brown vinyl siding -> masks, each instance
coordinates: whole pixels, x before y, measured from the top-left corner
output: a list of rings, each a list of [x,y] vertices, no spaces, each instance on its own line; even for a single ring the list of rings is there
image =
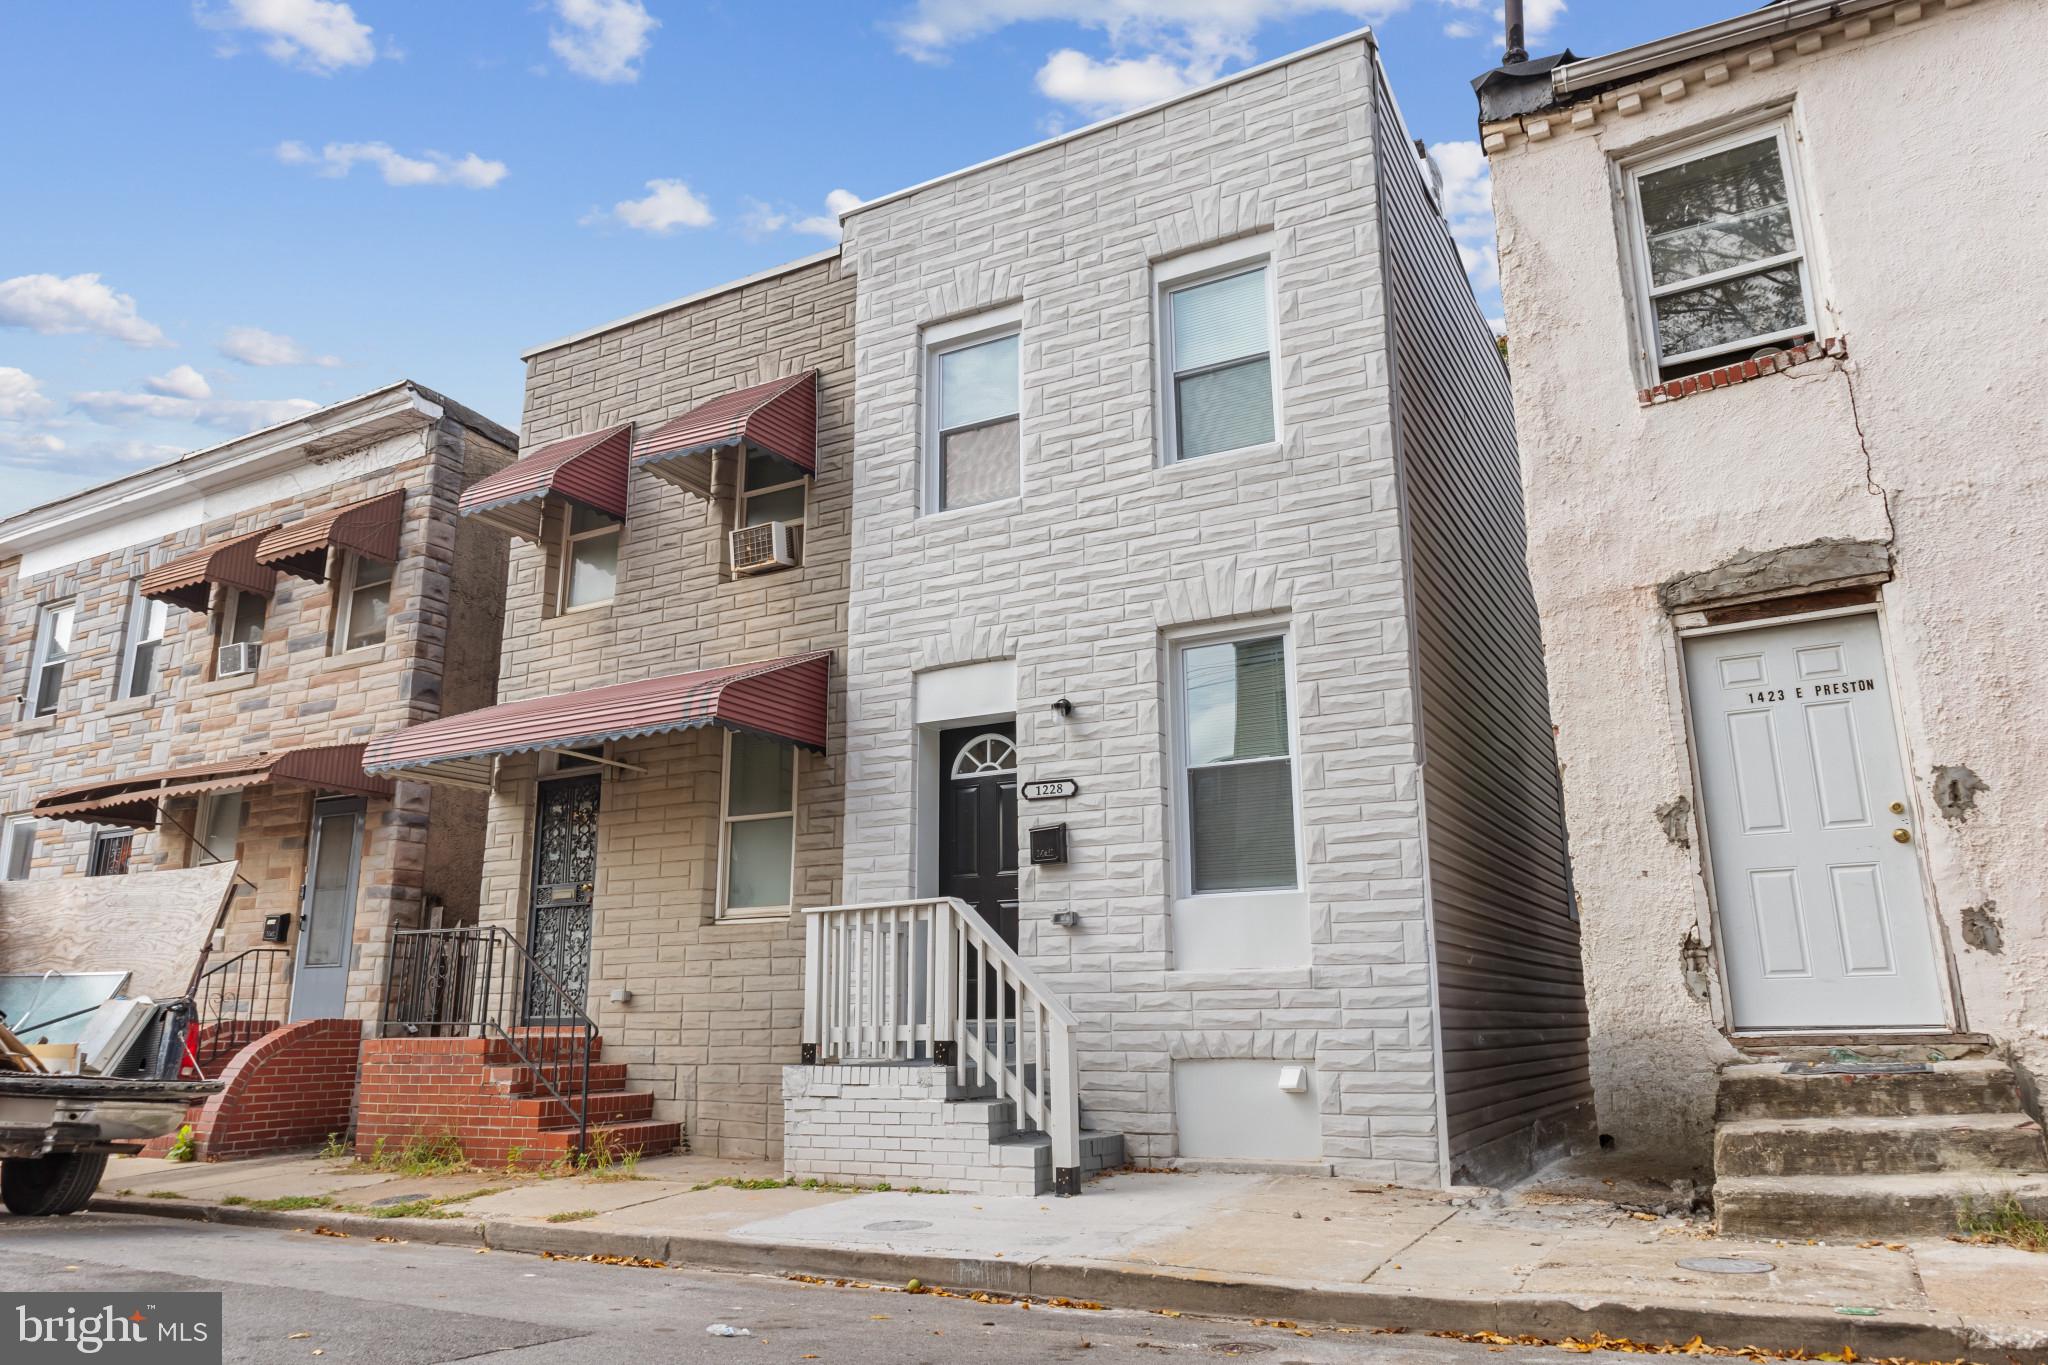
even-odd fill
[[[1563,1151],[1591,1122],[1587,1011],[1538,621],[1527,574],[1523,515],[1508,376],[1470,290],[1454,243],[1430,196],[1419,162],[1382,83],[1376,120],[1383,245],[1393,343],[1396,437],[1401,469],[1423,757],[1423,794],[1451,1180],[1488,1183],[1522,1174]]]

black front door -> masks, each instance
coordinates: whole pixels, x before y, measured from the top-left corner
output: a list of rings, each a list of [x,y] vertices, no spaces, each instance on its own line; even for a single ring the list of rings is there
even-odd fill
[[[525,1022],[536,1024],[568,1021],[568,1009],[585,1010],[590,958],[601,778],[593,774],[545,781],[539,785],[535,834],[535,854],[527,950],[541,970],[527,980]]]
[[[967,903],[1014,948],[1018,940],[1018,864],[1014,724],[1006,723],[943,732],[940,741],[941,772],[944,776],[940,818],[940,891]]]

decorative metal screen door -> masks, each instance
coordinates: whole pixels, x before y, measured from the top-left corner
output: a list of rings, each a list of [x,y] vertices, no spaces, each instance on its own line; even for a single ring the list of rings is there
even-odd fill
[[[537,981],[527,982],[526,1022],[536,1024],[558,1022],[562,999],[581,1002],[586,994],[590,959],[600,791],[600,777],[593,775],[544,781],[539,785],[528,950],[537,964],[560,988],[560,993]]]

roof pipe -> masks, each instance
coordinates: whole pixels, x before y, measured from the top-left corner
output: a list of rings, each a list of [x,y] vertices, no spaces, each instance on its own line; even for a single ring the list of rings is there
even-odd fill
[[[1511,65],[1527,61],[1529,56],[1525,41],[1524,6],[1523,0],[1505,0],[1505,48],[1502,65]]]

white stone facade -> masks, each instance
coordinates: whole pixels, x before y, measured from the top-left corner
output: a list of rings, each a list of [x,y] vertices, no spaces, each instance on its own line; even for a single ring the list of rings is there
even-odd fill
[[[1676,618],[1659,599],[1660,587],[1752,555],[1834,539],[1881,546],[1878,599],[1911,795],[1905,817],[1919,852],[1952,1027],[1991,1033],[2037,1078],[2048,1065],[2048,902],[2038,844],[2048,821],[2048,733],[2039,681],[2048,674],[2048,474],[2034,374],[2048,252],[2040,233],[2010,228],[2039,219],[2048,163],[2036,106],[2035,6],[2002,0],[1856,7],[1812,28],[1705,55],[1577,103],[1488,126],[1534,578],[1542,611],[1585,938],[1600,1122],[1623,1150],[1704,1166],[1716,1064],[1733,1057],[1683,699]],[[1790,118],[1806,201],[1821,337],[1839,339],[1828,356],[1727,388],[1645,402],[1615,189],[1622,160],[1702,133],[1731,131],[1768,112]],[[1957,790],[1955,768],[1968,769],[1985,789]]]
[[[1010,662],[1021,779],[1075,778],[1078,798],[1022,809],[1020,824],[1067,823],[1069,862],[1021,872],[1020,955],[1081,1018],[1081,1092],[1088,1127],[1121,1131],[1133,1161],[1176,1156],[1176,1061],[1239,1056],[1305,1062],[1315,1077],[1323,1162],[1350,1176],[1436,1183],[1442,1170],[1421,824],[1374,184],[1374,60],[1364,37],[1326,46],[1184,100],[868,206],[847,218],[844,258],[858,280],[853,559],[847,664],[845,897],[867,903],[934,893],[932,721],[919,717],[920,681],[951,665]],[[1293,654],[1300,831],[1307,881],[1266,965],[1246,970],[1203,947],[1192,907],[1176,905],[1167,657],[1173,631],[1254,621],[1284,624]],[[1159,459],[1154,372],[1155,272],[1186,254],[1270,233],[1281,435],[1275,445],[1179,463]],[[930,516],[920,507],[924,329],[1006,306],[1022,313],[1021,497]]]

